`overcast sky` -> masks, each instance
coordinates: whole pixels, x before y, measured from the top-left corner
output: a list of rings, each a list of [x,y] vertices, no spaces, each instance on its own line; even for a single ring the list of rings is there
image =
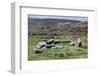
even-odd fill
[[[78,16],[51,16],[39,15],[28,15],[28,18],[39,19],[66,19],[73,20],[84,21],[88,21],[88,17]]]

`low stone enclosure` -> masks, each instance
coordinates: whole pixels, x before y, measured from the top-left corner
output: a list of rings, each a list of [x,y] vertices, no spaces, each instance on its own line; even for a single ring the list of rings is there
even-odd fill
[[[70,46],[74,46],[78,48],[78,47],[82,47],[82,43],[80,38],[79,37],[76,41],[68,40],[53,40],[55,39],[45,40],[39,41],[37,45],[36,44],[37,47],[32,49],[33,53],[38,54],[43,52],[43,49],[50,48],[55,48],[59,49],[60,47],[60,49],[65,47],[62,45],[56,45],[62,43],[62,44],[65,43],[65,44],[69,43]]]

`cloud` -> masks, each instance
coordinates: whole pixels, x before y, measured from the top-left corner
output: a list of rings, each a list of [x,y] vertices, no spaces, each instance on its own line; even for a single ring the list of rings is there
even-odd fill
[[[88,17],[82,16],[57,16],[45,15],[28,15],[28,18],[39,19],[51,19],[49,18],[54,19],[66,19],[73,20],[84,21],[88,21]]]

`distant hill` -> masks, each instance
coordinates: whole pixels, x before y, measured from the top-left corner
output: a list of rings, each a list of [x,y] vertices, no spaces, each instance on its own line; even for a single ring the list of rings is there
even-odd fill
[[[60,22],[61,23],[69,22],[72,23],[77,23],[81,21],[73,20],[61,19],[50,19],[52,18],[48,19],[37,19],[29,18],[28,20],[28,24],[37,24],[37,23],[49,25],[55,24]]]
[[[65,33],[67,34],[72,33],[70,34],[75,33],[73,34],[77,33],[79,34],[82,33],[87,33],[88,27],[88,22],[86,21],[79,21],[75,20],[63,19],[51,19],[53,18],[47,19],[38,19],[28,18],[28,29],[29,33],[52,33],[57,34],[62,33],[60,34]]]

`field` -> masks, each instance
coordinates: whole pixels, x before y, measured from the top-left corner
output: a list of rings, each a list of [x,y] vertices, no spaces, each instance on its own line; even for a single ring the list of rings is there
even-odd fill
[[[65,59],[77,59],[88,58],[88,27],[88,17],[72,16],[55,16],[37,15],[28,15],[28,59],[29,61],[38,60],[48,60]],[[55,42],[59,41],[58,42],[58,43]],[[36,53],[37,52],[39,53]]]
[[[56,45],[61,45],[65,47],[63,48],[51,48],[47,49],[49,48],[43,49],[43,53],[41,53],[37,54],[33,53],[32,49],[37,47],[35,46],[37,45],[39,40],[41,40],[45,39],[45,38],[49,40],[50,38],[48,36],[44,36],[36,35],[38,36],[29,35],[28,38],[28,59],[29,61],[36,60],[45,60],[60,59],[75,59],[84,58],[88,58],[88,49],[87,51],[88,47],[87,40],[87,35],[81,35],[80,37],[82,41],[82,47],[78,47],[72,46],[68,43],[61,43]],[[67,35],[69,36],[65,35],[67,36],[54,36],[54,40],[68,40],[68,39],[72,40],[76,40],[78,36],[77,35],[73,36],[74,35]]]

